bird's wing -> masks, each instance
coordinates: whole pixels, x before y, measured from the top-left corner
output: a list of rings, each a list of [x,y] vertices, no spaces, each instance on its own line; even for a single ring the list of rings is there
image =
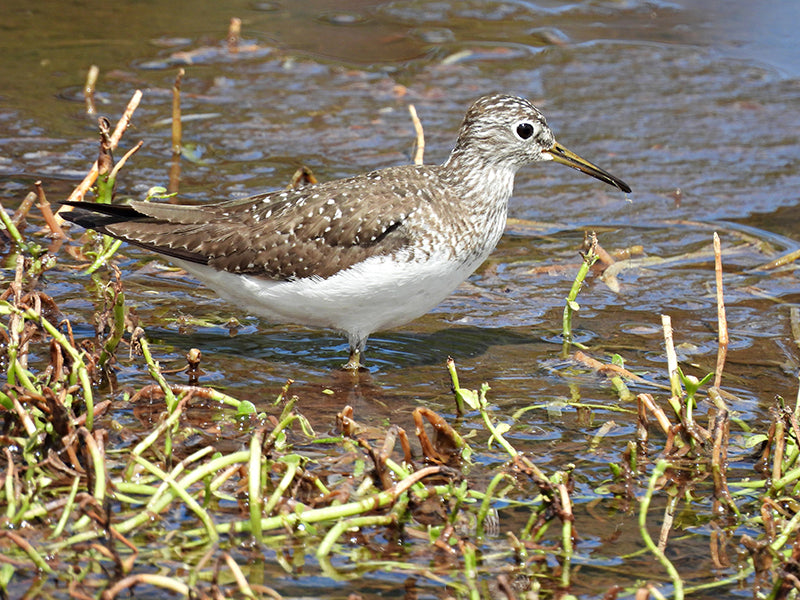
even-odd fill
[[[327,277],[373,255],[385,255],[401,249],[412,242],[407,222],[420,207],[432,201],[436,194],[435,171],[421,167],[399,167],[378,171],[352,178],[209,205],[190,206],[140,201],[134,201],[127,205],[104,205],[84,202],[70,203],[76,210],[65,213],[64,217],[80,225],[162,254],[236,273],[244,273],[275,279]],[[413,186],[408,183],[409,168],[432,185]]]

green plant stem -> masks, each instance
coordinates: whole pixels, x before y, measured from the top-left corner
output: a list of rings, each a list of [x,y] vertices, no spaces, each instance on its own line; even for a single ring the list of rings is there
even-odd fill
[[[465,583],[469,591],[469,598],[472,600],[480,600],[481,596],[477,584],[478,560],[475,546],[468,542],[462,541],[459,545],[462,555],[463,563],[463,571],[465,579]]]
[[[92,467],[94,471],[94,484],[93,497],[101,506],[104,502],[106,491],[106,481],[107,477],[104,457],[99,448],[94,438],[88,428],[81,428],[80,432],[83,436],[90,456],[92,460]]]
[[[569,293],[566,299],[562,322],[562,329],[563,343],[562,356],[568,356],[570,347],[573,343],[572,336],[572,319],[573,315],[579,308],[576,299],[589,270],[598,258],[598,257],[591,248],[583,257],[582,263],[572,285]]]
[[[167,418],[162,421],[151,433],[137,444],[131,452],[132,459],[142,455],[144,451],[154,444],[161,434],[170,431],[171,427],[179,422],[180,417],[183,412],[179,402],[179,406],[169,414]],[[126,477],[129,478],[132,474],[133,463],[127,468]]]
[[[71,376],[80,381],[86,406],[86,427],[90,432],[93,428],[93,421],[94,407],[91,383],[86,365],[83,361],[82,353],[72,346],[67,338],[55,326],[42,316],[37,314],[33,309],[21,309],[3,300],[0,304],[0,314],[7,314],[12,313],[19,314],[33,321],[48,333],[69,355],[73,363]],[[31,390],[38,392],[30,380],[26,379]]]
[[[0,391],[0,404],[5,410],[10,411],[14,410],[14,402],[11,397]]]
[[[137,340],[139,342],[143,356],[147,365],[151,376],[161,388],[164,393],[168,412],[172,412],[176,408],[177,400],[174,393],[162,374],[159,366],[150,353],[149,344],[146,337],[142,334]]]
[[[79,487],[80,481],[80,476],[73,477],[74,478],[61,515],[57,524],[50,536],[51,539],[56,539],[61,536],[65,528],[73,508]]]
[[[270,448],[275,445],[278,440],[284,435],[284,430],[288,429],[296,420],[307,435],[313,435],[313,430],[305,417],[296,413],[290,412],[288,414],[284,414],[278,425],[275,426],[266,439],[263,447]]]
[[[457,414],[462,415],[466,413],[466,406],[463,398],[459,392],[461,388],[460,387],[455,362],[451,357],[448,357],[447,364],[447,368],[450,375],[453,389],[455,394]]]
[[[9,362],[11,366],[8,372],[9,385],[13,385],[17,382],[22,385],[23,388],[38,394],[40,391],[30,377],[28,370],[24,368],[17,359],[18,355],[17,348],[12,348],[14,349],[9,351]]]
[[[348,530],[356,530],[363,527],[370,527],[390,525],[395,522],[395,517],[392,513],[387,515],[383,515],[356,517],[351,519],[340,520],[331,528],[325,536],[317,549],[316,556],[319,559],[326,557],[331,553],[334,544],[338,538]]]
[[[497,442],[512,458],[516,457],[518,454],[517,450],[503,437],[503,435],[491,420],[490,416],[483,406],[480,411],[483,421],[491,435],[490,438],[490,443],[493,441]]]
[[[0,221],[11,239],[23,252],[26,252],[28,247],[18,229],[9,216],[0,202]]]
[[[439,472],[438,467],[428,467],[417,472],[406,480],[399,482],[392,488],[354,502],[315,509],[308,509],[303,505],[298,505],[295,512],[272,517],[262,518],[261,523],[262,530],[272,530],[287,527],[294,527],[300,524],[310,524],[328,521],[336,521],[357,515],[361,515],[393,504],[400,495],[425,476]],[[221,534],[250,532],[250,521],[246,520],[217,525],[217,531]],[[194,530],[183,532],[189,538],[202,534],[202,530]],[[249,456],[249,452],[244,452],[245,455]]]
[[[125,329],[125,313],[124,294],[121,288],[115,291],[113,311],[114,323],[113,331],[105,343],[98,362],[101,367],[105,367],[107,363],[113,355],[122,339]]]
[[[279,462],[286,465],[286,470],[281,480],[278,484],[267,502],[265,503],[263,511],[266,514],[270,514],[278,504],[296,476],[300,469],[302,458],[296,454],[283,456]],[[258,524],[260,526],[260,518]]]
[[[573,530],[572,523],[573,521],[571,503],[565,483],[558,483],[554,488],[559,495],[563,509],[567,513],[567,517],[562,518],[562,543],[563,559],[561,573],[561,588],[565,590],[569,588],[571,579],[571,562],[573,554],[573,545],[572,540]],[[566,478],[567,474],[563,474],[561,478]]]
[[[657,482],[664,474],[669,465],[668,461],[664,460],[659,460],[656,465],[650,478],[647,492],[641,501],[639,516],[639,530],[647,548],[651,551],[667,572],[673,584],[675,600],[683,600],[684,596],[683,582],[680,575],[661,549],[655,543],[647,531],[647,514],[651,500],[655,491],[655,486]]]
[[[241,451],[216,458],[196,468],[176,483],[177,487],[185,490],[208,476],[217,474],[221,470],[231,465],[243,465],[247,463],[250,455],[249,451]],[[143,510],[134,516],[115,525],[115,529],[120,533],[125,534],[135,529],[148,521],[152,520],[153,516],[163,511],[175,498],[175,494],[168,492],[160,497],[157,502],[148,505],[147,510]],[[105,534],[100,531],[87,531],[72,536],[68,539],[57,544],[56,547],[66,546],[87,541],[100,537]],[[216,533],[228,533],[232,528],[230,524],[215,526]],[[206,530],[205,528],[186,533],[191,539],[202,536]],[[241,527],[240,531],[246,531],[248,527]]]
[[[263,537],[260,525],[263,512],[262,507],[263,503],[261,479],[262,454],[261,450],[264,436],[264,428],[259,428],[251,438],[250,447],[250,454],[248,462],[248,480],[249,508],[252,533],[256,540],[259,544],[263,543]]]
[[[104,592],[104,597],[112,598],[127,597],[120,592],[126,589],[132,589],[135,584],[143,584],[167,590],[174,594],[178,594],[187,597],[192,597],[192,590],[184,583],[173,577],[155,574],[143,573],[127,577],[119,581]]]
[[[104,241],[103,250],[97,254],[92,264],[86,269],[85,273],[89,275],[94,273],[108,262],[118,250],[123,241],[112,238],[108,236],[104,236]]]
[[[52,574],[53,570],[38,551],[25,539],[16,533],[11,531],[0,531],[0,536],[4,536],[9,538],[19,547],[24,551],[40,571],[48,574]]]
[[[170,488],[201,521],[205,526],[205,531],[211,543],[216,543],[219,537],[216,531],[214,523],[211,517],[187,491],[188,487],[184,485],[184,482],[176,482],[172,475],[167,473],[150,462],[139,456],[134,456],[134,460],[158,478],[168,484]]]
[[[480,539],[484,536],[483,525],[490,511],[494,492],[497,487],[503,480],[507,478],[513,483],[514,481],[511,476],[504,472],[500,472],[495,475],[487,487],[485,494],[477,515],[476,537]]]
[[[411,476],[412,472],[400,465],[390,458],[387,457],[384,462],[384,465],[394,473],[401,480]],[[412,487],[412,488],[416,494],[425,494],[426,496],[427,489],[423,483],[417,482]]]
[[[13,459],[10,451],[6,448],[5,450],[8,461],[8,470],[5,475],[4,488],[6,504],[6,518],[10,521],[12,521],[17,512],[16,499],[17,497],[14,482],[15,478],[14,473],[15,469]]]

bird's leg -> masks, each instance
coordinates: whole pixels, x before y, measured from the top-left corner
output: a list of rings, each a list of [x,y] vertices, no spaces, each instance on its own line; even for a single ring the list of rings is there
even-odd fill
[[[359,348],[355,348],[351,347],[348,361],[342,368],[343,370],[350,371],[356,373],[363,368],[360,361],[361,352]]]
[[[355,374],[356,373],[362,370],[367,370],[361,364],[360,360],[367,343],[367,337],[362,338],[352,335],[348,337],[348,341],[350,350],[349,359],[347,363],[342,368]]]

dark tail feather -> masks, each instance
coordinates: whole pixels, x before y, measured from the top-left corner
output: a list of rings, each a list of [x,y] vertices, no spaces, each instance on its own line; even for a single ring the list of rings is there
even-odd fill
[[[98,232],[163,255],[205,265],[209,263],[209,258],[201,253],[191,251],[179,246],[173,248],[171,244],[159,244],[152,241],[142,241],[137,238],[136,223],[159,224],[159,219],[146,215],[127,205],[115,205],[78,201],[64,201],[60,204],[72,206],[73,210],[60,213],[63,218],[86,229],[91,229]],[[122,224],[133,224],[127,233],[109,231],[108,227]],[[152,239],[152,233],[145,236]]]
[[[116,205],[77,201],[64,201],[60,204],[74,207],[72,211],[64,211],[59,214],[65,219],[87,229],[91,229],[103,232],[107,226],[119,223],[140,220],[147,220],[151,218],[140,213],[130,206],[124,205]]]

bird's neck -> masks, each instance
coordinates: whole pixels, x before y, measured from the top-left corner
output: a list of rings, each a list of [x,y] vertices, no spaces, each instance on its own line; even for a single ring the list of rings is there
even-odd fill
[[[508,163],[503,164],[484,160],[480,160],[467,154],[454,151],[441,167],[441,177],[460,194],[462,203],[476,212],[480,213],[488,210],[494,212],[501,204],[504,210],[513,191],[514,179],[517,168],[509,168]]]
[[[469,246],[469,250],[462,253],[465,260],[480,264],[496,246],[505,228],[509,199],[512,193],[516,169],[485,161],[469,160],[468,156],[453,151],[448,159],[440,168],[440,176],[459,199],[459,210],[455,219],[461,223],[461,229],[466,235],[460,236]]]

